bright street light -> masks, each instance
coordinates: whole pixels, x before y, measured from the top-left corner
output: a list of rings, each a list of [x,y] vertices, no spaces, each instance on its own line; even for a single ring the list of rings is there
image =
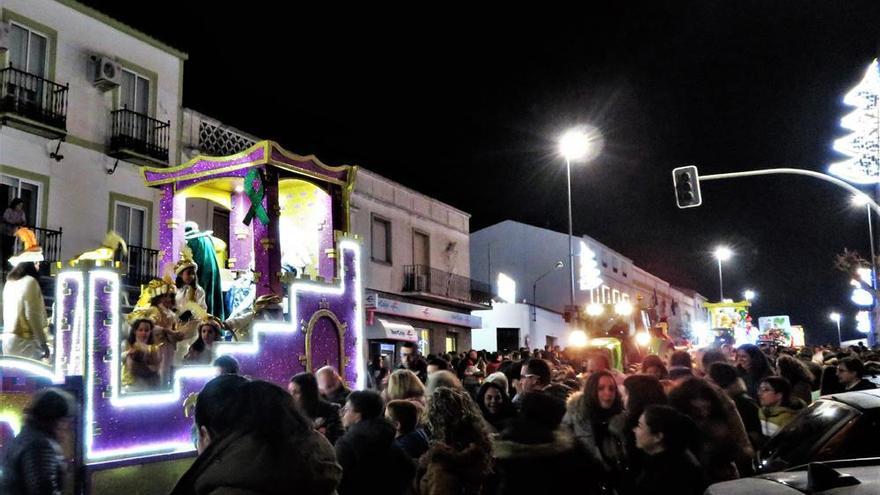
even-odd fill
[[[840,327],[841,315],[836,312],[832,312],[828,315],[830,320],[836,323],[837,327],[839,346],[843,345],[842,344],[841,331]]]
[[[646,332],[640,332],[636,334],[636,340],[638,344],[639,345],[644,347],[648,345],[650,342],[650,335]]]
[[[866,206],[870,202],[870,198],[864,194],[860,194],[856,195],[852,195],[851,202],[854,206],[861,207]]]
[[[724,299],[723,294],[723,286],[722,265],[722,261],[728,261],[732,257],[733,253],[728,247],[724,246],[720,246],[715,249],[713,256],[718,260],[719,283],[719,291],[720,297],[719,301],[723,302]]]
[[[750,302],[755,298],[755,292],[751,290],[745,290],[743,294],[745,299]]]
[[[570,307],[575,307],[575,284],[573,242],[571,176],[571,161],[586,161],[595,157],[601,147],[601,135],[594,127],[576,127],[567,131],[559,140],[559,151],[566,160],[568,208],[569,261],[570,275]]]
[[[570,332],[568,344],[572,347],[583,347],[587,345],[588,339],[584,331],[580,330],[574,330]]]
[[[626,301],[621,301],[616,303],[614,307],[615,313],[620,316],[627,316],[631,314],[633,310],[633,305]]]
[[[587,306],[586,311],[588,315],[594,317],[602,315],[604,311],[603,305],[598,303],[592,303]]]

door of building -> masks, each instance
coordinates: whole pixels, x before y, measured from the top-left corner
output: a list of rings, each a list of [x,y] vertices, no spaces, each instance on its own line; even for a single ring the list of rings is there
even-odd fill
[[[502,352],[506,350],[510,351],[518,349],[520,340],[519,338],[520,328],[497,328],[496,335],[496,339],[497,351]]]

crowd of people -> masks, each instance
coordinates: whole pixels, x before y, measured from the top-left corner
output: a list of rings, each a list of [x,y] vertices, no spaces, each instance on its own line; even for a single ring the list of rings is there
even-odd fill
[[[567,352],[557,348],[496,353],[482,352],[422,356],[408,344],[402,350],[398,369],[387,369],[387,358],[370,361],[371,388],[352,392],[332,366],[294,375],[286,388],[240,376],[235,358],[225,355],[214,361],[218,375],[203,388],[195,404],[194,441],[200,455],[174,488],[173,494],[205,494],[232,488],[249,493],[301,493],[477,494],[498,495],[536,493],[650,494],[655,493],[700,494],[710,484],[753,474],[756,451],[820,394],[869,389],[875,386],[863,377],[872,367],[880,366],[880,354],[859,346],[843,351],[826,347],[793,350],[747,345],[674,352],[664,356],[648,355],[625,372],[613,368],[608,355]],[[7,453],[7,493],[31,493],[25,488],[60,481],[56,425],[70,410],[61,392],[46,391],[29,406],[26,426]]]

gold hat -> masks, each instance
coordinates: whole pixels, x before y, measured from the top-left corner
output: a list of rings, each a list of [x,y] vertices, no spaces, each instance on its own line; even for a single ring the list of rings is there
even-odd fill
[[[129,324],[133,324],[135,321],[142,320],[148,320],[155,324],[160,317],[158,308],[150,306],[146,307],[136,307],[131,313],[126,316],[126,319]]]
[[[43,251],[39,245],[35,234],[32,230],[24,227],[20,227],[15,232],[15,236],[19,238],[23,246],[23,250],[10,257],[8,261],[13,267],[25,262],[40,262],[44,261]]]
[[[170,294],[172,295],[176,293],[176,288],[173,282],[167,278],[151,280],[147,285],[141,285],[141,292],[138,300],[135,306],[137,308],[146,308],[151,306],[151,302],[153,298],[161,295]]]
[[[276,306],[280,308],[283,301],[282,297],[276,294],[266,294],[261,296],[256,299],[253,305],[253,310],[256,312],[266,309],[272,306]]]
[[[179,276],[181,273],[187,269],[192,268],[196,271],[198,270],[198,264],[194,261],[192,249],[185,245],[181,251],[181,257],[174,266],[175,276]]]

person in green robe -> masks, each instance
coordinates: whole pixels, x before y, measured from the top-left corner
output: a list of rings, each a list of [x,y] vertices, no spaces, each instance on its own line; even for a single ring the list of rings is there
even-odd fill
[[[186,244],[193,252],[193,259],[198,265],[197,275],[199,284],[205,291],[205,300],[207,307],[207,312],[223,321],[225,317],[225,310],[221,282],[220,271],[214,247],[211,240],[211,231],[200,232],[198,224],[194,222],[188,221],[184,225]]]

